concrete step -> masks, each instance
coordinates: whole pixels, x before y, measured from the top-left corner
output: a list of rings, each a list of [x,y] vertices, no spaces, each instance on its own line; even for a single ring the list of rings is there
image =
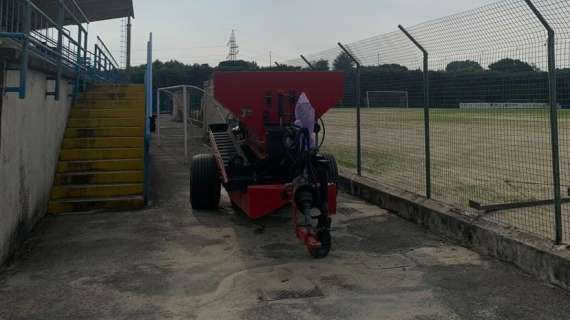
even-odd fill
[[[58,165],[58,173],[83,172],[115,171],[127,170],[129,171],[144,170],[144,161],[141,157],[140,159],[124,159],[102,160],[78,161],[60,161]]]
[[[82,119],[99,118],[97,119],[106,118],[132,118],[144,120],[145,116],[145,110],[123,109],[99,109],[77,108],[72,108],[70,114],[70,119]]]
[[[74,104],[73,109],[106,109],[129,110],[145,110],[145,102],[144,97],[140,99],[95,99],[79,100]]]
[[[103,118],[99,119],[97,118],[81,119],[77,119],[73,118],[68,120],[67,128],[97,128],[120,127],[131,127],[144,126],[144,119],[138,118]]]
[[[144,137],[98,137],[96,138],[68,138],[64,139],[62,146],[63,149],[80,149],[85,148],[89,149],[94,148],[144,148]]]
[[[81,93],[78,97],[79,102],[80,101],[94,99],[120,99],[124,100],[143,99],[145,95],[144,90],[139,91],[131,89],[109,89],[107,90],[92,90],[85,92]]]
[[[61,150],[60,155],[60,161],[71,161],[94,160],[128,159],[143,159],[144,155],[144,148],[104,148],[100,149],[65,149]]]
[[[144,183],[144,171],[111,171],[109,172],[91,172],[69,173],[59,173],[55,175],[54,186],[81,185],[114,184],[137,183]]]
[[[140,196],[126,196],[124,197],[103,198],[85,199],[63,199],[50,201],[48,207],[48,213],[53,214],[57,214],[71,212],[84,212],[98,210],[134,210],[144,208],[144,197]]]
[[[99,85],[93,85],[89,87],[88,91],[91,92],[119,92],[138,93],[142,93],[144,94],[145,89],[144,85],[140,84],[113,85],[101,84]]]
[[[144,187],[143,183],[138,183],[136,184],[112,184],[90,185],[80,185],[58,186],[54,186],[51,193],[51,200],[86,198],[104,198],[117,197],[143,195],[144,191]]]
[[[67,128],[65,134],[65,138],[78,138],[101,137],[143,137],[145,132],[144,126],[136,126],[134,127],[118,127],[96,128]]]
[[[97,86],[89,89],[88,91],[81,93],[80,98],[95,97],[103,96],[104,97],[133,97],[144,96],[145,92],[144,86],[121,86],[123,87],[115,86]]]

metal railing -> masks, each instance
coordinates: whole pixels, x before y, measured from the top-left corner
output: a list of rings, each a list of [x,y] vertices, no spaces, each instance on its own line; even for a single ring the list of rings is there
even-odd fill
[[[151,130],[152,107],[153,101],[152,97],[153,95],[153,81],[154,77],[153,68],[153,37],[151,32],[147,44],[147,61],[144,84],[145,86],[145,131],[144,154],[144,200],[145,206],[149,204],[150,198],[151,175],[150,168],[150,152]]]
[[[570,115],[570,61],[570,2],[563,0],[503,0],[476,9],[406,28],[400,26],[398,30],[281,63],[298,67],[328,64],[333,69],[346,71],[345,97],[341,107],[335,109],[324,118],[328,124],[326,149],[336,155],[340,164],[364,176],[459,207],[469,217],[491,221],[551,240],[557,244],[570,242]],[[381,92],[405,92],[405,106],[392,96],[386,96]],[[367,99],[365,108],[360,108],[360,98]]]
[[[204,137],[207,130],[207,124],[214,122],[218,123],[226,121],[226,116],[221,105],[215,100],[211,93],[206,89],[191,85],[178,85],[168,87],[158,88],[156,91],[156,104],[157,108],[155,122],[156,139],[157,145],[161,145],[163,136],[169,137],[169,132],[162,133],[162,119],[166,115],[163,113],[176,114],[179,110],[181,113],[179,119],[182,123],[184,144],[184,160],[189,164],[191,152],[190,147],[191,142]],[[171,106],[170,110],[165,110],[164,106]],[[198,133],[194,129],[199,129]]]
[[[121,82],[121,75],[114,59],[108,50],[102,50],[100,46],[96,44],[93,52],[88,50],[88,32],[85,25],[89,22],[80,8],[74,0],[58,0],[54,2],[57,6],[56,17],[51,17],[44,12],[30,0],[0,0],[0,39],[10,39],[19,46],[21,53],[19,70],[20,74],[19,86],[4,88],[8,92],[17,92],[21,98],[25,98],[26,94],[27,71],[31,54],[50,65],[56,70],[53,79],[55,83],[55,91],[47,93],[59,99],[62,77],[65,72],[73,74],[75,81],[75,94],[83,81]]]

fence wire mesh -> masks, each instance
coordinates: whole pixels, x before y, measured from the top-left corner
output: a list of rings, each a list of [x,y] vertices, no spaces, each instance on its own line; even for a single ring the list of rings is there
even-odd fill
[[[504,0],[479,8],[414,26],[406,29],[429,54],[431,186],[433,198],[460,207],[467,215],[512,227],[547,239],[556,240],[554,200],[552,127],[549,100],[549,51],[547,30],[525,0]],[[352,43],[346,46],[362,65],[360,94],[363,104],[361,120],[362,142],[362,175],[420,194],[426,193],[425,144],[423,54],[403,32],[395,31]],[[555,48],[557,83],[559,137],[562,193],[562,232],[564,242],[570,242],[570,205],[566,204],[570,186],[570,86],[570,3],[565,0],[531,0],[556,35]],[[312,64],[346,72],[347,77],[344,100],[341,107],[335,109],[326,116],[328,139],[324,148],[337,156],[341,165],[353,169],[356,165],[355,131],[356,127],[354,65],[345,62],[339,49],[334,48],[305,56]],[[378,94],[378,92],[405,92],[407,106],[392,94]],[[294,66],[306,66],[302,58],[284,62]]]

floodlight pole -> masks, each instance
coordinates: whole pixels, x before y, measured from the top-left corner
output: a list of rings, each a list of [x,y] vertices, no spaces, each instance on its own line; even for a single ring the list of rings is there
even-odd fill
[[[532,2],[531,0],[525,0],[525,2],[547,31],[548,35],[548,65],[549,87],[550,120],[551,130],[552,163],[553,175],[555,222],[555,240],[556,244],[561,244],[563,240],[561,198],[560,165],[560,154],[559,139],[558,116],[557,87],[556,62],[556,43],[555,32],[543,15]]]
[[[401,25],[397,26],[423,54],[424,92],[424,126],[425,162],[426,184],[426,197],[430,200],[432,197],[431,167],[431,152],[430,129],[430,106],[429,73],[429,56],[428,52],[406,29]]]
[[[361,128],[361,92],[360,77],[361,65],[358,59],[356,59],[352,53],[348,50],[339,42],[338,45],[350,58],[356,65],[356,83],[355,87],[356,93],[356,120],[357,150],[357,175],[362,177],[362,163]]]
[[[304,57],[305,56],[301,54],[300,56],[303,61],[308,65],[310,69],[314,70],[315,69],[313,65]]]

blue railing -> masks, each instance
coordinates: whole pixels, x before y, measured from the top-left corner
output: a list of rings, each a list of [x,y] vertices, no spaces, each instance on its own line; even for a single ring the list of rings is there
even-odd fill
[[[80,91],[85,81],[100,82],[121,82],[122,78],[117,63],[101,40],[95,46],[93,51],[88,51],[88,33],[86,26],[89,21],[74,0],[56,0],[56,17],[51,17],[34,4],[32,0],[0,0],[0,39],[7,39],[21,49],[19,73],[20,71],[20,79],[18,87],[6,87],[5,92],[18,92],[21,99],[26,97],[27,72],[30,56],[38,58],[52,66],[55,71],[53,79],[55,83],[55,91],[47,93],[59,99],[62,77],[64,73],[72,74],[75,81],[75,94]]]
[[[145,205],[149,205],[150,191],[150,150],[151,128],[151,121],[153,106],[152,108],[153,100],[153,43],[152,32],[147,43],[147,63],[145,75],[145,100],[146,104],[145,109],[145,133],[144,156],[144,197]]]

